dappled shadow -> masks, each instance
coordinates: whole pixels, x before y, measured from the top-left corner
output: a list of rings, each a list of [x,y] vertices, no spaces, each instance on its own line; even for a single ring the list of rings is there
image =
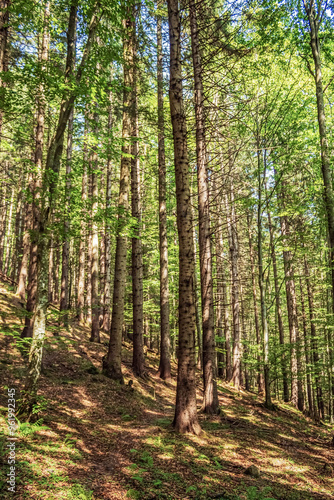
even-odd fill
[[[223,384],[218,387],[222,414],[216,417],[198,416],[204,433],[200,437],[176,435],[171,428],[174,408],[176,366],[172,366],[173,380],[167,384],[155,376],[158,360],[154,353],[149,353],[146,360],[148,379],[136,379],[131,372],[131,345],[123,345],[123,370],[126,384],[122,386],[101,374],[102,358],[106,351],[107,336],[102,334],[102,344],[93,344],[88,341],[89,329],[73,324],[68,331],[62,330],[59,339],[48,335],[43,363],[40,392],[49,406],[40,415],[46,428],[41,427],[41,422],[19,434],[18,445],[18,493],[16,498],[91,498],[92,493],[95,500],[131,498],[154,499],[173,499],[246,498],[252,487],[258,492],[252,498],[271,497],[280,500],[332,499],[334,464],[332,450],[327,446],[328,436],[288,406],[273,413],[260,406],[258,397],[243,392],[239,394],[231,387]],[[0,363],[1,369],[17,388],[22,388],[24,362],[18,351],[11,348],[5,335],[1,335],[0,342],[8,351],[1,350],[0,361],[9,356],[12,364]],[[248,476],[244,473],[251,464],[259,468],[259,477]],[[201,401],[202,390],[198,389],[198,406]],[[134,382],[132,387],[126,385],[130,377]],[[5,399],[2,393],[1,404],[5,406]],[[272,490],[265,495],[265,487]]]

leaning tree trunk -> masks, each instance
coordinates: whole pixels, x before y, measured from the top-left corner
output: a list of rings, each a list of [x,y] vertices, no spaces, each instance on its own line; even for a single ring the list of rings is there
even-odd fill
[[[30,253],[28,279],[28,294],[26,307],[27,313],[25,320],[25,326],[20,337],[24,338],[33,336],[33,318],[32,316],[36,306],[37,290],[38,262],[38,242],[41,229],[41,207],[42,201],[41,197],[42,185],[42,174],[43,150],[44,136],[45,114],[45,107],[44,84],[40,83],[38,95],[38,103],[36,133],[35,152],[35,161],[36,171],[30,188],[33,196],[32,209],[32,236],[30,246]],[[39,57],[44,72],[48,58],[49,44],[49,29],[50,1],[45,4],[44,21],[44,28],[42,38],[42,42]]]
[[[158,12],[157,19],[157,73],[158,95],[158,153],[159,175],[159,240],[160,262],[160,360],[158,372],[158,376],[165,380],[169,380],[171,376],[170,349],[169,303],[168,270],[168,250],[167,231],[166,192],[166,174],[165,151],[164,111],[163,106],[163,64],[162,41],[162,16]]]
[[[174,156],[177,206],[177,222],[179,241],[179,330],[177,387],[175,413],[173,424],[175,430],[182,433],[189,432],[198,434],[202,431],[198,422],[196,403],[195,358],[195,332],[194,275],[194,252],[192,234],[192,225],[190,191],[189,168],[187,148],[187,134],[182,91],[181,44],[181,27],[178,0],[168,0],[169,33],[170,43],[170,105],[174,144]]]
[[[127,213],[129,209],[129,196],[131,156],[131,144],[132,122],[134,103],[134,41],[133,32],[135,28],[135,24],[131,17],[135,12],[129,10],[129,17],[124,23],[125,33],[123,43],[123,54],[124,64],[123,68],[124,78],[123,103],[123,120],[122,135],[123,141],[120,174],[120,183],[118,207],[119,207],[116,246],[113,301],[109,347],[107,356],[103,364],[103,372],[107,376],[122,383],[124,382],[121,366],[122,331],[124,315],[124,305],[126,278],[127,238],[126,235],[127,217]]]
[[[212,272],[211,239],[210,223],[209,190],[206,160],[207,154],[206,150],[204,118],[204,100],[202,76],[202,67],[199,43],[197,22],[195,0],[189,0],[191,39],[195,89],[196,146],[199,223],[199,243],[202,310],[203,345],[203,377],[204,389],[202,410],[206,413],[214,414],[219,412],[216,373],[216,361],[214,331],[214,318]]]

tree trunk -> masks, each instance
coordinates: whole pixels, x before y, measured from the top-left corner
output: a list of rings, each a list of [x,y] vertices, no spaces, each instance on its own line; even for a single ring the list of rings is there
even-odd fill
[[[123,42],[123,52],[124,64],[123,68],[124,78],[123,103],[123,120],[122,135],[123,141],[120,174],[120,183],[118,207],[119,207],[116,246],[113,301],[109,348],[107,356],[103,366],[103,371],[106,376],[124,383],[121,367],[121,355],[122,331],[124,316],[124,304],[126,280],[127,240],[126,236],[127,214],[129,207],[129,196],[131,156],[131,144],[132,122],[134,103],[134,48],[133,31],[135,28],[135,23],[130,19],[134,12],[130,10],[128,19],[123,23],[125,30],[125,34]]]
[[[305,272],[307,289],[309,312],[312,356],[313,359],[315,378],[317,405],[320,419],[324,419],[325,417],[323,396],[321,376],[322,370],[321,366],[319,353],[318,348],[318,343],[315,320],[314,309],[314,304],[313,291],[312,286],[310,280],[310,273],[308,263],[306,257],[304,257],[304,268]]]
[[[168,267],[168,250],[167,231],[166,192],[166,174],[165,151],[164,111],[163,106],[163,64],[162,41],[162,17],[159,13],[157,16],[157,70],[158,100],[158,152],[159,174],[159,241],[160,263],[160,361],[157,375],[164,380],[171,380],[170,345],[169,306]]]
[[[131,202],[132,216],[135,222],[134,233],[132,240],[132,295],[133,317],[133,355],[132,368],[135,375],[143,377],[145,371],[144,364],[143,337],[143,260],[141,234],[141,215],[139,161],[138,134],[139,134],[138,125],[137,71],[136,42],[136,24],[134,23],[132,32],[134,65],[133,70],[133,99],[132,134],[133,142],[132,147],[131,170]]]
[[[233,343],[232,366],[232,373],[231,380],[234,386],[239,389],[241,381],[241,370],[240,372],[241,358],[240,331],[240,313],[239,290],[238,257],[238,243],[236,221],[234,206],[234,200],[233,185],[231,180],[230,188],[231,204],[227,193],[225,195],[225,199],[227,222],[230,257],[231,268],[232,288],[231,299],[232,297],[233,327]]]
[[[69,293],[69,252],[70,246],[69,235],[68,235],[70,227],[70,212],[71,190],[71,170],[72,154],[73,132],[73,124],[74,112],[72,108],[69,118],[68,125],[67,154],[66,168],[65,201],[65,207],[64,234],[64,238],[62,252],[62,266],[61,283],[60,306],[60,311],[66,311],[62,318],[63,322],[66,327],[68,326]]]
[[[36,174],[32,180],[31,189],[33,197],[32,208],[32,215],[33,219],[32,224],[33,236],[31,240],[28,280],[28,295],[26,307],[27,313],[25,320],[25,326],[20,337],[24,338],[33,336],[33,322],[32,315],[35,309],[37,294],[38,272],[38,242],[41,229],[42,219],[41,210],[42,198],[41,200],[42,182],[43,144],[44,142],[45,106],[44,85],[42,82],[39,87],[36,133],[35,152],[35,162]],[[41,62],[42,68],[45,72],[49,49],[49,29],[50,1],[45,4],[44,19],[44,26],[41,47],[39,51],[39,61]]]
[[[109,137],[108,141],[107,162],[106,198],[106,203],[107,219],[105,235],[105,275],[104,300],[103,331],[108,332],[110,331],[111,296],[111,227],[110,220],[111,198],[112,176],[112,164],[111,149],[112,139],[111,135],[113,130],[113,118],[112,95],[112,91],[110,91],[109,96],[108,125],[108,131]]]
[[[87,114],[86,112],[84,136],[83,157],[83,164],[82,187],[81,191],[82,205],[80,228],[79,262],[78,277],[78,286],[77,309],[77,319],[82,324],[85,318],[84,307],[85,309],[85,274],[87,251],[87,230],[86,213],[88,178],[87,169],[88,161],[87,138],[88,133]]]
[[[8,60],[7,47],[8,43],[9,13],[10,0],[0,0],[0,74],[8,70]],[[3,115],[3,111],[4,110],[0,109],[0,142],[1,144],[2,131]],[[0,87],[6,86],[5,85],[0,76]]]
[[[304,298],[304,293],[301,276],[299,280],[300,290],[300,295],[302,318],[304,338],[304,347],[306,366],[306,376],[307,398],[309,414],[314,419],[314,414],[312,392],[312,386],[310,366],[309,345],[307,331],[307,327],[305,307]]]
[[[170,90],[169,94],[174,144],[174,155],[177,207],[177,222],[179,241],[179,331],[177,387],[175,413],[173,426],[177,432],[200,434],[201,430],[198,421],[196,403],[195,358],[195,331],[194,274],[194,253],[192,233],[192,224],[190,191],[189,168],[187,149],[187,134],[182,91],[181,46],[181,30],[178,0],[168,0],[169,33],[170,43]]]
[[[287,216],[281,216],[281,229],[284,247],[283,254],[285,277],[287,304],[290,337],[291,357],[291,375],[292,379],[291,384],[291,401],[293,405],[302,411],[303,410],[302,397],[299,390],[298,383],[298,372],[297,351],[298,329],[298,322],[296,297],[294,276],[291,250],[288,249],[288,243],[287,239],[290,231]]]
[[[288,402],[290,400],[289,397],[288,376],[287,371],[287,364],[285,348],[284,335],[284,328],[281,308],[280,293],[280,289],[277,269],[277,265],[275,247],[274,242],[273,229],[271,221],[271,217],[269,209],[267,213],[268,217],[268,222],[270,237],[270,243],[274,280],[276,309],[278,323],[279,337],[281,349],[281,366],[283,382],[283,396],[284,402]]]
[[[99,272],[99,248],[98,227],[96,218],[98,209],[99,190],[98,187],[98,164],[97,145],[96,143],[98,131],[98,114],[96,110],[93,117],[94,125],[94,146],[92,146],[89,163],[91,171],[92,206],[91,211],[91,251],[90,268],[91,290],[91,332],[90,341],[100,343],[99,322],[100,311],[99,302],[99,292],[98,288]]]
[[[219,408],[216,374],[216,357],[215,350],[212,270],[211,242],[209,196],[209,190],[206,161],[207,155],[206,150],[203,101],[202,67],[199,44],[195,0],[190,0],[189,4],[190,16],[191,37],[193,68],[194,72],[195,96],[196,138],[197,173],[199,222],[199,240],[202,312],[203,346],[203,376],[204,390],[202,411],[209,414],[218,414]]]
[[[254,266],[254,255],[252,238],[251,229],[251,218],[249,213],[247,213],[248,233],[250,255],[250,259],[252,280],[252,286],[254,309],[255,330],[256,334],[256,342],[258,347],[257,362],[257,380],[258,390],[259,394],[263,394],[265,389],[264,384],[264,380],[262,371],[261,366],[261,339],[258,312],[257,297],[256,280]]]

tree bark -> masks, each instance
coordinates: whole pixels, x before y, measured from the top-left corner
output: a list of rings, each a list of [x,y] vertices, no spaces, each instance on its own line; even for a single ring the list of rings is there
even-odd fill
[[[63,230],[64,232],[64,238],[62,252],[62,266],[61,283],[60,306],[60,312],[69,310],[69,255],[70,246],[69,235],[68,235],[70,227],[70,210],[71,188],[71,170],[72,154],[73,132],[73,123],[74,113],[73,115],[73,108],[69,117],[68,128],[66,172],[65,191],[65,217]],[[63,324],[67,327],[68,325],[68,311],[62,317]]]
[[[85,309],[85,272],[87,256],[87,230],[86,213],[88,178],[87,169],[88,161],[87,138],[88,133],[87,114],[86,112],[84,136],[83,159],[82,190],[81,188],[82,207],[80,227],[79,263],[78,276],[78,286],[77,309],[77,319],[82,324],[85,318],[84,307]]]
[[[179,331],[177,387],[175,413],[173,425],[176,431],[183,433],[190,432],[198,435],[202,431],[198,422],[196,403],[195,358],[195,332],[194,275],[194,252],[192,234],[192,222],[190,196],[189,168],[187,148],[187,134],[182,91],[181,42],[181,30],[178,0],[168,0],[169,35],[170,41],[170,90],[169,94],[174,144],[174,155],[177,207],[177,222],[179,241]]]
[[[189,4],[193,68],[194,72],[195,96],[196,142],[197,170],[199,225],[199,240],[200,262],[202,317],[203,341],[203,376],[204,390],[202,411],[209,414],[218,414],[219,408],[216,374],[216,362],[214,328],[213,290],[212,277],[211,233],[210,226],[209,189],[206,161],[207,155],[205,137],[205,122],[203,104],[204,99],[202,77],[202,67],[199,44],[195,0],[190,0]]]
[[[120,174],[120,183],[118,209],[119,207],[116,245],[115,265],[113,299],[113,303],[109,347],[107,357],[103,364],[103,371],[105,375],[112,379],[117,380],[121,383],[124,383],[121,367],[121,355],[122,331],[124,316],[124,304],[126,280],[127,239],[126,234],[127,217],[129,208],[129,197],[131,156],[131,144],[132,122],[134,102],[134,42],[132,34],[135,27],[134,21],[130,17],[135,13],[129,9],[129,16],[127,20],[123,22],[125,33],[123,43],[123,69],[124,79],[123,102],[123,118],[122,135],[123,141]]]
[[[136,37],[136,25],[134,21],[132,34],[133,40],[133,55],[134,59],[133,76],[133,94],[132,135],[133,140],[132,147],[131,170],[131,207],[133,220],[135,221],[134,236],[132,239],[132,295],[133,317],[133,355],[132,368],[135,375],[142,377],[145,373],[143,343],[143,259],[141,235],[141,215],[139,157],[138,137],[139,133],[138,126],[137,70]]]
[[[160,361],[157,375],[164,380],[171,380],[170,345],[169,306],[168,266],[167,218],[166,205],[166,174],[165,151],[164,109],[163,106],[163,63],[162,40],[162,17],[159,12],[157,15],[157,60],[158,114],[158,153],[159,175],[159,242],[160,264]],[[159,2],[158,8],[162,8]]]
[[[111,288],[111,225],[109,221],[110,219],[112,178],[112,166],[111,147],[112,141],[113,121],[112,90],[109,93],[108,127],[108,133],[109,135],[108,140],[107,163],[106,195],[106,203],[107,219],[105,235],[105,275],[104,298],[103,331],[108,332],[110,331]]]

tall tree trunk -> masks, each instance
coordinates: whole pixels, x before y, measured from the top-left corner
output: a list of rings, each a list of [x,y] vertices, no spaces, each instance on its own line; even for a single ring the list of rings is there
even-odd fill
[[[13,238],[12,231],[13,217],[15,198],[15,190],[13,185],[12,190],[12,192],[10,202],[8,218],[8,226],[6,230],[7,235],[6,240],[6,250],[5,257],[4,274],[7,275],[9,274],[10,260],[12,249],[12,242]]]
[[[267,317],[267,309],[265,293],[265,287],[263,263],[262,231],[262,213],[263,209],[262,202],[262,185],[263,183],[261,173],[261,155],[262,149],[260,149],[260,139],[258,131],[258,123],[257,126],[256,144],[257,148],[258,184],[258,207],[257,218],[258,240],[258,275],[260,295],[262,332],[263,336],[264,366],[265,398],[265,404],[267,408],[271,408],[272,406],[270,390],[270,378],[269,355],[269,333]],[[263,179],[265,184],[266,169],[265,156],[264,158],[264,166]]]
[[[158,100],[158,152],[159,174],[159,241],[160,263],[160,360],[158,372],[158,376],[165,380],[171,379],[170,346],[169,305],[168,268],[168,250],[167,231],[166,192],[166,174],[165,151],[164,111],[163,104],[163,63],[162,40],[162,16],[158,12],[157,19],[157,70]],[[159,2],[158,8],[162,8]]]
[[[8,59],[7,48],[8,44],[9,12],[10,0],[0,0],[0,74],[8,70]],[[0,109],[0,142],[1,144],[2,133],[3,115],[3,111],[4,110]],[[0,87],[6,86],[5,85],[0,76]]]
[[[299,333],[296,296],[295,287],[294,275],[291,250],[288,249],[288,243],[287,239],[290,232],[289,223],[286,216],[281,216],[281,232],[282,234],[284,247],[283,254],[285,278],[288,316],[290,336],[291,358],[291,401],[294,406],[301,410],[303,409],[302,396],[300,393],[298,385],[298,373],[297,350],[297,344]]]
[[[276,311],[278,323],[279,337],[281,349],[281,366],[283,382],[283,396],[284,402],[289,402],[289,393],[287,367],[287,363],[285,350],[284,333],[284,329],[282,313],[281,309],[280,292],[279,280],[278,276],[276,255],[274,241],[273,227],[272,227],[270,211],[268,210],[267,214],[268,216],[268,222],[270,237],[270,242],[271,254],[273,270],[275,293]]]
[[[332,177],[330,153],[327,136],[325,108],[324,103],[324,92],[323,88],[320,49],[319,29],[323,14],[321,7],[321,1],[305,1],[304,4],[308,19],[310,28],[310,37],[313,60],[315,70],[313,74],[315,80],[318,118],[318,125],[320,142],[321,156],[321,164],[324,189],[323,195],[326,213],[329,241],[329,249],[332,289],[332,312],[334,315],[334,197]]]
[[[42,201],[41,197],[42,183],[43,143],[44,143],[45,107],[44,84],[40,82],[38,97],[37,123],[36,127],[35,160],[36,173],[32,180],[31,191],[33,196],[32,209],[32,215],[33,219],[32,224],[32,237],[30,247],[30,253],[28,279],[28,294],[26,308],[28,314],[25,316],[25,326],[20,337],[24,338],[33,336],[33,320],[32,315],[35,309],[37,296],[38,256],[38,245],[39,235],[41,228],[41,208]],[[39,52],[39,58],[44,72],[48,58],[49,40],[49,28],[50,2],[48,1],[45,6],[44,17],[44,25],[41,46]]]
[[[74,112],[72,108],[69,118],[68,125],[67,151],[66,168],[65,195],[65,215],[63,231],[64,229],[64,238],[62,252],[62,266],[61,283],[60,306],[60,311],[67,311],[69,308],[69,257],[70,243],[69,239],[70,219],[71,184],[71,170],[72,154],[73,132],[73,124]],[[66,328],[68,325],[68,312],[66,312],[62,319]],[[70,43],[76,43],[74,41]]]
[[[82,207],[80,227],[79,263],[78,276],[78,286],[77,309],[77,319],[82,324],[85,318],[84,308],[85,306],[85,274],[87,251],[87,244],[88,240],[87,235],[87,230],[86,213],[88,178],[87,168],[88,162],[88,156],[87,141],[88,131],[87,114],[86,112],[85,122],[83,156],[83,163],[82,186],[81,193],[82,203]]]
[[[251,217],[249,213],[247,213],[248,233],[250,256],[251,271],[252,281],[252,286],[254,309],[254,318],[255,324],[256,342],[258,347],[257,362],[257,380],[258,390],[259,394],[263,394],[265,389],[264,384],[264,380],[262,371],[261,366],[261,343],[262,345],[261,339],[259,321],[258,307],[257,300],[257,293],[255,272],[254,265],[254,256],[252,236],[251,229]]]
[[[203,372],[204,392],[202,409],[205,413],[214,414],[219,412],[219,406],[217,389],[215,344],[214,333],[214,317],[212,271],[211,241],[209,195],[209,191],[206,160],[207,156],[205,138],[205,122],[203,104],[204,99],[202,77],[202,67],[198,35],[195,0],[190,0],[189,4],[190,16],[191,40],[195,90],[196,143],[197,169],[199,223],[199,240],[200,262],[202,317],[203,339]]]
[[[126,279],[127,240],[126,235],[127,213],[129,209],[129,198],[131,155],[131,145],[132,121],[135,95],[134,92],[134,46],[133,31],[135,28],[135,23],[130,17],[135,13],[129,9],[129,16],[127,20],[123,22],[125,30],[123,42],[123,55],[124,63],[123,67],[124,79],[123,102],[123,120],[122,135],[123,141],[120,174],[120,184],[118,205],[119,209],[116,244],[115,267],[114,280],[113,303],[109,348],[108,353],[103,365],[103,372],[107,376],[122,383],[124,382],[121,366],[121,355],[122,333],[124,314],[124,304]]]
[[[133,317],[133,355],[132,368],[136,376],[143,376],[145,371],[144,364],[143,337],[143,260],[141,234],[141,214],[140,191],[139,155],[138,138],[139,133],[138,120],[137,75],[136,32],[136,24],[134,23],[132,35],[133,39],[133,55],[134,59],[133,76],[133,101],[132,134],[133,142],[132,147],[131,170],[131,204],[132,216],[136,224],[134,228],[135,235],[132,239],[132,295]]]
[[[320,358],[318,348],[318,341],[316,329],[314,310],[314,302],[313,291],[310,279],[310,275],[309,266],[306,257],[304,257],[304,267],[306,279],[310,323],[311,341],[312,356],[313,360],[315,377],[316,394],[318,411],[320,419],[325,419],[324,404],[322,387],[321,376],[322,369],[321,367]]]
[[[170,90],[169,94],[174,144],[174,155],[177,205],[177,222],[179,242],[179,330],[177,387],[175,413],[173,424],[176,431],[183,433],[187,432],[198,434],[202,431],[198,421],[196,404],[195,357],[195,331],[194,274],[194,253],[192,233],[192,225],[189,170],[187,147],[187,134],[182,91],[181,40],[181,27],[178,0],[168,0],[169,33],[170,43]]]
[[[91,171],[92,208],[91,209],[91,251],[90,268],[91,290],[91,332],[90,341],[100,343],[99,322],[99,318],[100,314],[98,286],[99,272],[99,248],[98,227],[96,218],[98,209],[99,190],[98,189],[98,165],[97,144],[94,144],[91,150],[90,159],[89,163]],[[98,114],[96,110],[93,117],[94,125],[95,141],[97,140],[98,126]]]
[[[303,286],[301,276],[299,280],[300,290],[300,297],[302,318],[304,338],[304,348],[306,367],[306,376],[307,398],[309,414],[313,419],[314,416],[313,402],[312,391],[312,386],[310,366],[309,345],[307,331],[307,327],[305,307]]]
[[[230,203],[228,193],[225,194],[225,200],[227,223],[230,258],[232,285],[231,290],[233,321],[233,342],[232,365],[232,373],[231,380],[234,386],[239,389],[241,382],[241,355],[240,322],[239,280],[238,263],[238,243],[236,221],[234,205],[234,199],[233,184],[231,179],[230,190],[231,201]]]
[[[104,300],[103,331],[108,332],[110,331],[111,288],[111,228],[110,219],[112,178],[112,163],[111,148],[112,142],[113,120],[112,92],[110,89],[109,96],[108,125],[108,140],[107,163],[106,195],[106,202],[107,220],[105,234],[105,275]]]

